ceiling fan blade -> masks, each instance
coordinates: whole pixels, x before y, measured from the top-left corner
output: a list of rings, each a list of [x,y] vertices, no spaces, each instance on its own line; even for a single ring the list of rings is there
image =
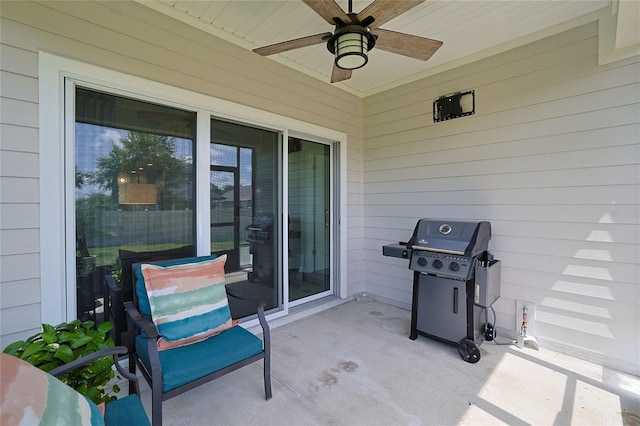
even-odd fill
[[[368,26],[371,30],[378,27],[425,1],[426,0],[375,0],[359,13],[357,15],[357,19],[361,22],[371,15],[376,20]]]
[[[333,0],[301,0],[331,25],[336,25],[334,18],[336,17],[341,19],[344,23],[350,22],[350,18],[348,16],[340,6]]]
[[[330,82],[333,83],[343,81],[348,79],[351,78],[352,72],[352,70],[347,70],[340,68],[336,65],[334,63]]]
[[[326,40],[332,36],[332,32],[323,33],[314,35],[291,40],[253,49],[253,52],[265,56],[285,52],[291,50],[314,45],[326,42]]]
[[[375,44],[375,48],[417,59],[424,61],[428,60],[442,45],[442,41],[435,40],[408,34],[378,28],[370,32],[378,37]]]

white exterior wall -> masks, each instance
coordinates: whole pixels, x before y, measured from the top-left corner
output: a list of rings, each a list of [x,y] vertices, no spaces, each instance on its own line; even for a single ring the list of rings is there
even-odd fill
[[[502,261],[502,296],[494,306],[497,312],[497,325],[515,336],[516,299],[535,303],[535,335],[541,345],[637,374],[640,370],[639,208],[640,190],[640,69],[638,56],[598,67],[598,25],[592,23],[490,58],[401,87],[365,99],[364,186],[364,278],[366,290],[397,305],[410,307],[413,272],[407,269],[409,261],[381,256],[381,245],[409,239],[418,219],[425,217],[491,221],[493,234],[489,249]],[[475,89],[476,115],[438,123],[432,121],[432,101],[442,95]]]
[[[0,161],[0,349],[16,339],[25,338],[41,329],[40,249],[47,241],[40,241],[40,216],[48,213],[40,210],[39,175],[38,52],[42,51],[262,110],[347,134],[347,182],[348,200],[347,247],[343,248],[347,256],[348,295],[361,289],[360,239],[361,233],[361,190],[362,102],[359,98],[165,16],[134,2],[58,2],[2,1],[0,8],[1,99],[2,103]]]

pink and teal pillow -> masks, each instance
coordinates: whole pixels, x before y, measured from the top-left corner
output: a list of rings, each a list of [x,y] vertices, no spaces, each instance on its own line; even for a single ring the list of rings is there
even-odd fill
[[[134,290],[136,294],[138,309],[141,314],[149,320],[151,317],[151,312],[143,275],[141,271],[141,264],[151,263],[151,261],[145,261],[136,264],[133,269]],[[213,255],[205,256],[180,258],[168,260],[153,261],[152,264],[165,267],[193,263],[198,263],[207,260],[212,260],[217,258],[217,254],[211,254]]]
[[[0,369],[2,378],[0,382],[0,425],[7,425],[101,425],[105,424],[100,410],[95,404],[73,389],[59,380],[25,361],[11,355],[0,353]]]
[[[194,262],[164,265],[148,264],[139,265],[143,277],[152,319],[161,337],[158,342],[158,350],[164,350],[186,345],[204,340],[232,327],[234,323],[231,318],[226,292],[224,267],[227,257],[224,255],[213,259],[209,258]]]

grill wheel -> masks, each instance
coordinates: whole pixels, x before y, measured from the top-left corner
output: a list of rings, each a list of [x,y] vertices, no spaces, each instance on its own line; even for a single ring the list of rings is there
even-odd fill
[[[458,343],[458,352],[463,360],[469,363],[475,363],[480,360],[481,356],[479,345],[472,340],[468,339],[464,339]]]

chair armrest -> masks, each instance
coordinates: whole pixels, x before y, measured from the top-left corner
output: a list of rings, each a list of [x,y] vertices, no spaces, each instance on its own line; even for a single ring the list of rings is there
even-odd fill
[[[129,318],[133,323],[137,327],[143,330],[146,334],[148,339],[157,339],[159,336],[157,329],[153,323],[153,322],[143,317],[135,306],[132,301],[128,301],[124,303],[124,306]]]
[[[113,355],[116,361],[118,355],[126,355],[128,352],[127,348],[123,346],[116,346],[114,347],[104,348],[63,365],[48,371],[48,373],[54,376],[58,376],[81,367],[106,356]]]
[[[106,356],[113,356],[114,364],[119,374],[120,374],[126,379],[134,383],[135,387],[135,392],[139,395],[138,379],[136,375],[126,371],[119,362],[118,355],[128,355],[128,349],[124,346],[115,346],[102,349],[87,355],[51,370],[47,372],[56,377],[74,370]]]

